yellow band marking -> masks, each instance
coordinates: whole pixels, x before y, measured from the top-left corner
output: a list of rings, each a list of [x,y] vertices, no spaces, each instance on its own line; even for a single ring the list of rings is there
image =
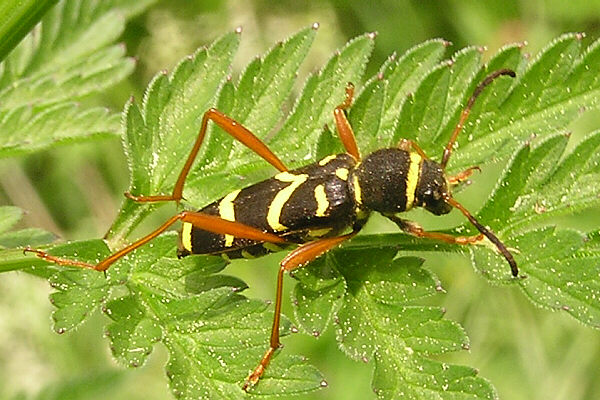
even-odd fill
[[[406,210],[412,209],[414,202],[416,189],[419,178],[422,158],[418,153],[410,153],[410,162],[406,180]]]
[[[337,156],[335,155],[329,155],[318,162],[318,163],[320,166],[324,166],[331,161],[335,159],[336,159]]]
[[[219,213],[220,217],[226,220],[231,221],[235,221],[234,202],[241,190],[237,190],[232,192],[227,195],[220,201],[219,206]],[[234,237],[235,236],[226,234],[225,237],[225,247],[230,247],[233,245]]]
[[[315,215],[318,217],[325,217],[325,213],[329,206],[329,202],[326,194],[324,184],[320,184],[315,187],[314,192],[315,199],[317,203],[317,207]]]
[[[189,252],[192,253],[191,233],[192,233],[192,224],[188,222],[184,222],[182,226],[181,239],[183,248]]]
[[[349,170],[345,168],[339,168],[337,169],[336,169],[335,173],[338,178],[344,181],[347,181],[349,173]]]
[[[291,184],[278,192],[272,201],[268,208],[267,221],[270,227],[275,231],[282,231],[287,229],[287,227],[280,223],[280,217],[285,204],[297,188],[308,179],[308,175],[306,174],[295,175],[288,172],[283,172],[276,175],[274,178],[282,182],[290,182]]]
[[[359,185],[358,177],[355,175],[353,175],[353,182],[355,201],[356,199],[357,204],[361,205],[362,204],[362,200],[360,184]]]

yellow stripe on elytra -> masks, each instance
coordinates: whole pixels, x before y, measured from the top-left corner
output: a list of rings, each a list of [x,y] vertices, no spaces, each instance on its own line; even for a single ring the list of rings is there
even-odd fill
[[[318,162],[318,163],[320,166],[324,166],[331,161],[335,159],[336,159],[337,156],[335,155],[330,155],[328,156],[327,156]]]
[[[349,173],[349,170],[346,168],[339,168],[337,169],[336,169],[335,173],[338,178],[344,181],[347,181]]]
[[[234,201],[237,197],[241,190],[237,190],[232,192],[227,195],[220,201],[219,206],[219,213],[220,217],[226,220],[231,221],[235,221]],[[225,247],[230,247],[233,245],[234,237],[235,236],[226,234],[225,237]]]
[[[192,224],[188,222],[184,222],[182,226],[181,239],[183,248],[189,252],[192,253],[191,233],[192,233]]]
[[[406,180],[406,211],[413,207],[417,185],[419,179],[420,169],[422,159],[420,155],[416,153],[410,153],[410,162]]]
[[[325,213],[329,206],[329,202],[326,194],[324,184],[320,184],[315,187],[314,192],[315,199],[317,203],[317,206],[315,215],[318,217],[325,217]]]
[[[267,217],[267,222],[272,229],[276,231],[282,231],[288,229],[280,221],[280,217],[285,204],[297,188],[308,179],[308,175],[306,174],[295,175],[288,172],[283,172],[274,176],[273,178],[282,182],[288,182],[292,184],[280,190],[274,198],[268,208]]]
[[[358,205],[361,205],[362,203],[361,187],[360,186],[357,175],[353,175],[353,182],[354,194],[355,200]]]

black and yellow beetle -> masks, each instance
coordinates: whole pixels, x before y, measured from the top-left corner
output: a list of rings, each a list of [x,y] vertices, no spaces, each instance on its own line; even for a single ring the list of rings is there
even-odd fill
[[[345,114],[353,99],[353,86],[348,84],[345,101],[334,109],[335,124],[346,153],[329,156],[315,163],[290,171],[264,143],[243,126],[215,109],[208,110],[204,115],[198,137],[170,195],[144,196],[125,195],[138,202],[181,201],[184,183],[204,138],[209,119],[254,151],[281,172],[271,178],[231,193],[197,211],[183,211],[172,217],[156,230],[95,265],[79,261],[56,257],[35,249],[25,249],[49,261],[62,265],[83,267],[103,271],[118,259],[156,237],[179,219],[183,223],[178,254],[181,258],[190,254],[220,254],[231,258],[262,255],[279,249],[278,245],[299,245],[282,260],[278,276],[274,318],[269,348],[244,384],[244,390],[258,382],[276,349],[280,347],[279,328],[284,273],[304,265],[357,234],[374,210],[395,222],[403,231],[419,237],[435,239],[456,244],[473,244],[486,237],[495,245],[509,263],[513,277],[518,275],[518,268],[510,251],[491,231],[482,225],[459,203],[451,195],[450,188],[471,175],[476,166],[454,176],[446,176],[444,171],[459,133],[462,129],[474,102],[483,89],[499,76],[507,75],[515,78],[515,73],[507,69],[501,69],[490,74],[478,85],[465,107],[445,149],[440,163],[429,159],[415,142],[404,140],[397,147],[378,150],[362,158],[357,147],[352,129]],[[414,207],[422,207],[436,215],[448,214],[453,208],[459,209],[481,233],[475,236],[456,236],[444,233],[424,231],[418,224],[400,218],[396,215]]]

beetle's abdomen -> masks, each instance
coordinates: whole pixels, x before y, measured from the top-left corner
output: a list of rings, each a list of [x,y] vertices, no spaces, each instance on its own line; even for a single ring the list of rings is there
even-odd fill
[[[292,171],[280,173],[271,178],[240,190],[233,191],[221,199],[201,209],[201,212],[238,222],[272,233],[284,236],[291,242],[302,243],[319,237],[333,235],[354,224],[356,205],[348,184],[348,178],[355,164],[354,158],[346,154],[328,157],[318,162]],[[191,254],[210,254],[227,253],[230,257],[262,255],[274,246],[269,245],[246,239],[211,233],[194,227],[188,223],[183,223],[179,256]]]
[[[367,156],[354,170],[352,180],[356,195],[356,199],[362,208],[383,213],[396,213],[410,210],[415,204],[415,194],[419,181],[422,159],[418,154],[395,148],[389,148],[376,151]]]

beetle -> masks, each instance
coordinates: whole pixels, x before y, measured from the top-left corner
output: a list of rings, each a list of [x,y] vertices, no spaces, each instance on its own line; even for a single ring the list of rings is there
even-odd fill
[[[297,245],[280,263],[277,284],[274,317],[268,348],[257,366],[248,376],[243,386],[245,391],[258,382],[280,344],[279,331],[284,273],[305,265],[358,233],[373,212],[378,212],[398,225],[401,230],[417,237],[434,239],[454,244],[467,245],[479,242],[485,237],[493,243],[510,265],[512,275],[518,277],[518,267],[511,252],[498,237],[451,196],[451,188],[469,177],[479,167],[473,167],[453,176],[446,176],[445,170],[454,146],[476,99],[487,86],[500,76],[517,76],[511,69],[500,69],[490,74],[478,85],[469,99],[445,148],[440,163],[430,159],[414,141],[402,140],[397,147],[379,149],[362,158],[346,113],[353,103],[354,89],[352,84],[347,84],[345,101],[333,110],[337,131],[346,153],[327,156],[319,161],[291,171],[259,138],[245,127],[213,107],[204,114],[197,138],[170,195],[125,195],[136,202],[181,201],[185,181],[204,139],[209,120],[213,122],[275,167],[280,172],[266,180],[232,192],[197,211],[181,211],[152,232],[96,264],[53,256],[39,249],[26,248],[24,252],[31,252],[46,260],[60,265],[81,267],[104,271],[120,258],[158,236],[178,220],[182,222],[178,251],[179,258],[194,254],[217,254],[229,258],[254,257],[279,250],[280,246]],[[419,206],[436,215],[448,214],[455,207],[481,232],[473,236],[456,236],[446,233],[426,231],[416,223],[400,218],[398,214]]]

